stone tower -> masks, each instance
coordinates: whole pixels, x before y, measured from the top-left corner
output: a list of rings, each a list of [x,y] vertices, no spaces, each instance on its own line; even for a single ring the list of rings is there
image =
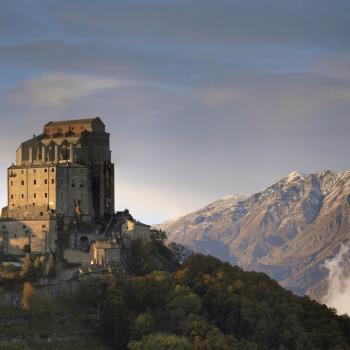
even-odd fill
[[[81,222],[94,224],[102,221],[104,217],[114,213],[114,165],[111,161],[111,153],[109,145],[109,135],[105,130],[105,124],[98,117],[86,119],[52,122],[47,123],[43,129],[43,133],[22,143],[16,151],[16,163],[8,168],[8,206],[3,210],[2,221],[7,220],[8,222],[0,225],[0,239],[2,232],[3,241],[11,236],[11,227],[15,226],[13,222],[24,222],[23,229],[30,238],[57,234],[57,230],[66,230],[72,221],[78,217]],[[13,233],[14,237],[21,236],[20,232]],[[37,232],[38,228],[43,229],[47,233]],[[50,244],[44,244],[50,248]]]
[[[16,165],[12,165],[8,170],[8,207],[10,216],[24,206],[46,206],[58,215],[70,217],[74,214],[78,202],[83,210],[82,214],[86,221],[92,220],[97,222],[103,218],[105,214],[114,214],[114,165],[111,161],[111,152],[109,148],[109,134],[105,132],[105,126],[99,117],[96,118],[55,122],[50,122],[45,125],[42,134],[22,143],[16,153]]]

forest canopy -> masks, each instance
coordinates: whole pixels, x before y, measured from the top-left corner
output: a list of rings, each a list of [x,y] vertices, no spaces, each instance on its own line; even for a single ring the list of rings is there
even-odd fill
[[[307,296],[299,297],[284,289],[263,273],[245,272],[241,269],[222,262],[213,257],[195,254],[188,259],[174,271],[149,271],[141,265],[137,267],[141,273],[122,277],[111,277],[94,280],[88,279],[82,284],[76,294],[76,299],[82,307],[97,308],[99,313],[100,331],[105,339],[110,339],[111,345],[119,349],[142,350],[155,349],[198,349],[213,350],[238,349],[242,350],[323,349],[350,349],[350,320],[348,316],[338,316],[334,310],[311,300]],[[149,262],[143,262],[149,267]]]

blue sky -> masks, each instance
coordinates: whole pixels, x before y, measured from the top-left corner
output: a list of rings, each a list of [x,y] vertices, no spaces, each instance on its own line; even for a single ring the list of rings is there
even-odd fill
[[[267,186],[292,171],[315,172],[325,169],[341,170],[349,168],[350,98],[350,2],[345,0],[300,0],[286,1],[270,0],[228,1],[154,0],[108,1],[2,0],[0,16],[0,204],[6,205],[6,167],[14,161],[16,149],[20,142],[40,132],[46,121],[99,115],[104,121],[111,136],[111,144],[116,170],[116,209],[129,208],[136,217],[148,223],[155,223],[197,209],[213,200],[232,193],[253,193]]]

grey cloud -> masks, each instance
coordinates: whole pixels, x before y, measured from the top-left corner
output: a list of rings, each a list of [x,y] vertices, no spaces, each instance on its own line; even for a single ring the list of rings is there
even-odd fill
[[[289,1],[270,0],[266,1],[233,1],[225,0],[213,1],[209,0],[193,1],[182,0],[174,2],[159,0],[150,1],[104,1],[96,3],[91,2],[85,7],[86,2],[79,1],[71,2],[57,2],[52,9],[53,17],[70,33],[83,36],[87,34],[92,36],[101,35],[105,37],[144,39],[154,40],[161,39],[165,40],[200,41],[212,43],[222,42],[227,44],[248,43],[272,43],[286,45],[290,44],[337,45],[341,43],[349,44],[350,36],[349,20],[350,2],[343,0],[336,0],[331,2],[324,0],[315,0],[305,1],[301,0]],[[80,11],[83,5],[85,11]]]

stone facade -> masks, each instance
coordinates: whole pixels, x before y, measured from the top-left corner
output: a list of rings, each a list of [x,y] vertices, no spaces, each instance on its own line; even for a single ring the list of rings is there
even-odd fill
[[[27,245],[30,247],[32,252],[38,254],[43,254],[55,250],[57,238],[56,221],[52,218],[46,217],[48,218],[21,220],[0,220],[0,247],[2,247],[4,255],[23,255],[23,248]]]
[[[81,217],[83,221],[90,222],[94,216],[93,210],[90,172],[87,167],[76,164],[58,164],[54,165],[34,165],[30,167],[22,166],[11,166],[8,170],[8,216],[12,218],[22,217],[24,213],[34,216],[36,212],[42,215],[48,211],[54,211],[57,217],[63,217],[65,226],[66,227],[75,215],[79,206]]]
[[[50,168],[59,167],[63,174],[65,165],[66,168],[81,167],[86,167],[85,178],[88,177],[86,186],[89,186],[89,193],[92,206],[91,214],[96,222],[104,218],[105,214],[114,214],[114,165],[111,161],[111,152],[109,148],[109,134],[105,132],[105,126],[98,116],[97,118],[67,121],[57,122],[50,122],[44,126],[44,129],[42,134],[22,143],[16,153],[16,165],[12,165],[9,169],[9,188],[11,185],[11,175],[16,174],[17,170],[21,172],[18,176],[26,174],[26,170],[31,170],[26,176],[30,176],[35,180],[36,175],[34,171],[36,167],[41,168],[45,171],[45,168]],[[47,178],[47,174],[42,174],[42,178],[44,182],[39,182],[43,187],[41,193],[46,194],[45,185],[55,185],[52,182],[54,174],[50,173]],[[18,198],[10,204],[17,206],[33,203],[31,197]],[[76,176],[75,172],[66,169],[67,176]],[[12,189],[18,191],[18,195],[22,196],[21,188],[17,188]],[[64,180],[62,185],[68,185],[68,182]],[[55,210],[60,207],[54,204]],[[18,182],[15,186],[21,186]],[[46,179],[49,183],[44,183]],[[27,180],[25,178],[20,181]]]
[[[45,253],[55,250],[57,241],[62,237],[66,237],[67,244],[76,249],[79,233],[75,232],[74,237],[70,237],[73,225],[78,232],[78,227],[84,227],[88,234],[95,234],[99,223],[103,224],[106,216],[114,215],[114,165],[111,161],[111,152],[109,148],[109,136],[101,119],[97,118],[55,122],[50,122],[45,125],[42,134],[22,143],[16,151],[16,164],[12,164],[8,169],[8,206],[2,210],[0,226],[0,251],[4,254],[23,254],[24,245],[30,245],[32,252]]]
[[[99,265],[105,267],[115,267],[121,264],[121,245],[116,243],[111,240],[99,240],[91,244],[90,253],[91,264]]]
[[[144,224],[140,222],[132,220],[128,220],[122,225],[121,230],[121,232],[122,236],[125,241],[131,241],[139,239],[141,239],[145,241],[150,241],[151,239],[152,233],[151,226],[149,225]]]

